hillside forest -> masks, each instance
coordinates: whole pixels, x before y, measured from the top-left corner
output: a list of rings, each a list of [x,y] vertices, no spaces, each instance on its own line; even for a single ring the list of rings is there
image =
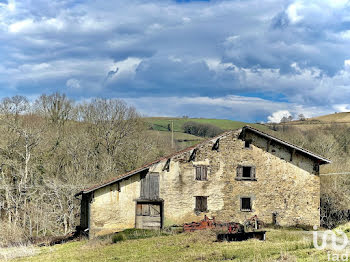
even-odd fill
[[[96,98],[89,101],[77,103],[63,94],[56,93],[49,95],[44,94],[30,103],[27,97],[17,96],[2,99],[0,103],[0,228],[0,245],[6,245],[20,241],[25,242],[40,237],[65,235],[73,231],[79,223],[79,200],[73,196],[81,190],[141,166],[146,163],[202,140],[204,136],[212,136],[227,129],[242,127],[245,123],[226,120],[212,120],[206,123],[209,131],[203,132],[203,125],[186,123],[194,119],[181,118],[181,124],[175,133],[175,146],[171,145],[169,128],[168,121],[161,120],[166,123],[163,131],[155,130],[155,126],[160,126],[157,118],[144,118],[133,108],[121,100]],[[349,155],[350,127],[345,125],[325,125],[321,128],[279,127],[273,130],[264,125],[253,125],[258,128],[331,159],[334,163],[321,172],[342,172],[350,170]],[[347,218],[349,187],[349,179],[345,176],[324,176],[322,193],[324,221],[332,226]],[[206,122],[203,118],[196,122]]]

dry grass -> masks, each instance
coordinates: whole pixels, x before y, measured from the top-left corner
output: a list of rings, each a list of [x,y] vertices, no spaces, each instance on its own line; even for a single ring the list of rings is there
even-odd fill
[[[350,122],[350,113],[348,112],[340,112],[342,113],[338,113],[321,116],[313,118],[311,119],[313,119],[325,122]]]
[[[12,260],[16,258],[20,258],[24,257],[28,258],[28,257],[36,255],[38,253],[38,249],[30,245],[16,245],[18,246],[13,246],[5,248],[0,248],[0,259],[3,261],[7,261]]]

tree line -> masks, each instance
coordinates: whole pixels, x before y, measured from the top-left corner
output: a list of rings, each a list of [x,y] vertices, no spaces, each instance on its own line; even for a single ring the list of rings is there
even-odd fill
[[[36,237],[61,235],[71,232],[78,223],[79,215],[79,202],[73,195],[80,190],[135,168],[164,154],[170,150],[169,144],[161,138],[150,136],[147,132],[144,124],[137,111],[120,100],[116,99],[103,99],[97,98],[87,102],[77,103],[63,94],[56,93],[49,95],[43,94],[33,102],[29,102],[28,98],[21,96],[8,97],[1,100],[0,107],[0,244],[5,245],[14,242],[29,240]]]
[[[224,132],[223,130],[216,126],[208,123],[200,123],[192,121],[188,121],[183,124],[183,127],[184,133],[192,134],[193,135],[203,137],[214,137]]]

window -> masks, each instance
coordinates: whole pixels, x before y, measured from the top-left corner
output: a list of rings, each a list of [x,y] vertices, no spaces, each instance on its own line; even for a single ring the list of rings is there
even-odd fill
[[[207,197],[205,196],[196,196],[196,202],[195,211],[200,212],[206,212],[207,210]]]
[[[251,198],[249,197],[242,197],[240,203],[241,201],[241,211],[252,211]]]
[[[255,166],[238,166],[237,169],[237,175],[236,180],[256,180],[256,170]]]
[[[320,167],[318,163],[315,163],[313,167],[313,170],[317,175],[319,172]]]
[[[245,167],[247,166],[243,167],[243,178],[251,178],[251,167]]]
[[[245,146],[243,147],[248,148],[250,148],[250,145],[252,141],[250,140],[245,140]]]
[[[196,166],[196,180],[201,180],[199,181],[207,180],[207,166]]]

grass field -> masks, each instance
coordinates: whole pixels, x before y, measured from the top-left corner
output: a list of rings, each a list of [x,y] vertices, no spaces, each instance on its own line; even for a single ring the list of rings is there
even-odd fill
[[[242,122],[230,120],[218,119],[192,118],[179,118],[157,117],[151,117],[147,118],[143,118],[144,122],[150,127],[149,133],[154,137],[157,137],[165,139],[171,142],[171,132],[168,130],[168,126],[172,121],[174,125],[174,138],[176,145],[177,150],[181,150],[187,147],[192,146],[200,142],[205,138],[196,136],[189,134],[183,133],[183,124],[190,121],[215,125],[223,130],[231,130],[241,128],[246,125],[250,125],[251,126],[259,129],[264,131],[268,128],[266,126],[258,124],[249,124]]]
[[[174,124],[174,132],[183,132],[183,128],[182,127],[184,123],[191,121],[202,123],[205,123],[214,125],[224,130],[229,130],[241,128],[246,125],[247,125],[247,123],[237,121],[221,119],[216,119],[194,118],[179,118],[157,117],[150,117],[148,118],[144,118],[144,121],[151,127],[155,130],[164,131],[168,131],[168,124],[172,124],[171,123],[172,120]],[[261,125],[257,124],[248,124],[250,125],[254,127],[260,127],[261,129]]]
[[[346,122],[350,123],[350,112],[340,112],[342,113],[337,113],[326,115],[321,116],[310,119],[312,120],[316,120],[324,122]]]
[[[342,113],[337,113],[310,118],[303,121],[297,120],[281,124],[276,124],[279,125],[289,125],[296,126],[296,127],[308,129],[313,128],[318,126],[339,124],[342,125],[350,125],[350,112],[340,112]]]
[[[327,261],[327,252],[314,250],[311,240],[311,232],[301,231],[293,231],[285,229],[268,229],[266,241],[251,240],[240,242],[215,242],[215,234],[209,231],[204,231],[192,233],[184,233],[167,236],[157,236],[145,239],[139,239],[123,241],[112,244],[111,238],[103,240],[87,240],[72,242],[51,247],[43,247],[36,250],[36,255],[15,260],[17,261],[39,261],[37,262],[55,261],[153,261],[245,261]]]
[[[184,148],[192,146],[204,140],[204,138],[196,136],[189,134],[177,132],[174,132],[174,139],[179,150],[183,149]],[[167,131],[150,130],[146,131],[153,137],[157,137],[165,139],[171,143],[171,132]]]

